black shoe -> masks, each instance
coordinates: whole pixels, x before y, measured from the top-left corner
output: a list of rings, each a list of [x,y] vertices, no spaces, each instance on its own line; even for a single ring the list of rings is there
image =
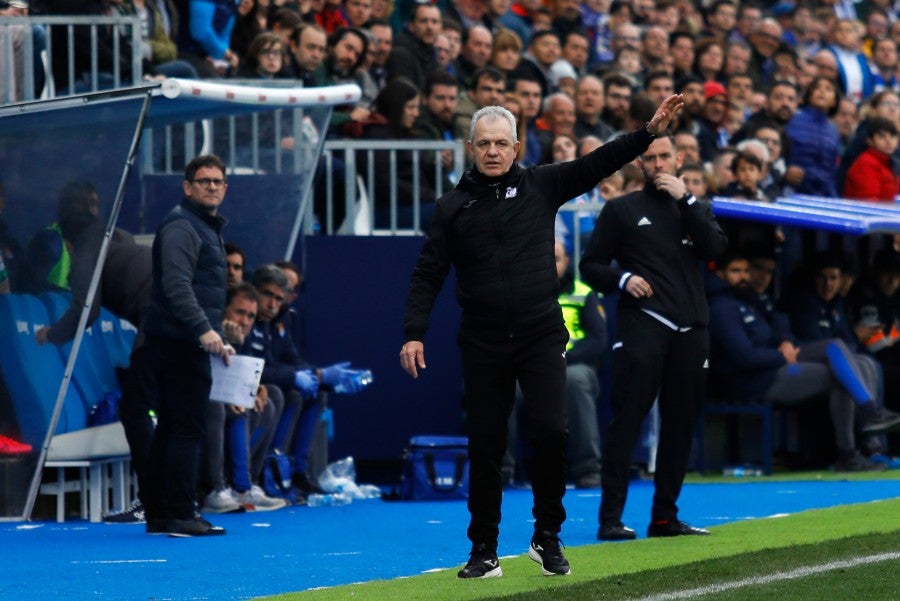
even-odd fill
[[[309,496],[311,494],[323,494],[326,492],[313,480],[312,480],[308,474],[305,473],[301,474],[296,474],[292,476],[292,483],[294,488],[303,495],[304,498]]]
[[[136,501],[129,509],[116,513],[108,514],[102,518],[105,523],[116,524],[136,524],[145,523],[145,510],[143,505],[140,501]]]
[[[214,526],[209,522],[202,518],[199,514],[195,514],[193,518],[189,519],[171,519],[166,522],[166,532],[171,537],[187,537],[200,536],[221,535],[225,535],[225,528]]]
[[[560,575],[569,575],[571,572],[569,564],[562,552],[560,540],[556,534],[548,532],[536,532],[533,537],[529,549],[528,554],[531,559],[540,564],[542,568],[542,574],[547,576]]]
[[[896,429],[900,424],[900,414],[891,411],[882,407],[878,407],[873,410],[865,414],[861,419],[861,428],[862,432],[867,434],[884,432]]]
[[[853,451],[842,458],[835,462],[833,468],[835,472],[875,472],[887,470],[888,466],[884,463],[877,463],[870,460],[857,451]]]
[[[151,535],[158,535],[167,534],[167,520],[162,519],[146,518],[146,534]]]
[[[597,536],[598,540],[613,541],[632,540],[636,539],[636,532],[632,529],[625,526],[620,522],[601,524]]]
[[[597,489],[601,487],[601,475],[597,472],[591,472],[578,477],[576,483],[576,489]]]
[[[688,535],[698,535],[703,536],[711,534],[707,529],[693,527],[686,523],[676,519],[668,520],[653,522],[648,526],[648,537],[668,537]]]
[[[502,576],[502,570],[495,550],[490,549],[486,544],[483,543],[473,546],[469,560],[465,566],[458,573],[458,578],[485,578],[498,577]]]

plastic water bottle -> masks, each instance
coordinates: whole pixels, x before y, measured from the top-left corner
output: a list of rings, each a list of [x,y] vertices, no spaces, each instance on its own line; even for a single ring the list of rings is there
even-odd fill
[[[353,379],[357,386],[360,390],[368,386],[373,382],[374,378],[372,371],[368,369],[364,370],[359,370],[354,374]],[[335,393],[342,394],[346,394],[352,392],[350,388],[346,386],[340,381],[334,388]]]
[[[730,466],[723,469],[723,476],[740,477],[757,477],[762,475],[762,471],[760,468],[753,466]]]
[[[310,507],[337,506],[349,505],[353,500],[347,495],[343,494],[312,494],[307,497],[307,505]]]

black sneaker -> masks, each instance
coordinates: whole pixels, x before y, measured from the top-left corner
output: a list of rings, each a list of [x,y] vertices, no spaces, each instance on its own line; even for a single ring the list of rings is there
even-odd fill
[[[103,522],[111,524],[138,524],[145,523],[145,510],[143,504],[139,501],[135,501],[130,508],[121,512],[108,514],[103,517]]]
[[[146,534],[151,535],[160,535],[167,534],[167,527],[168,521],[164,519],[160,519],[148,518],[146,521]]]
[[[632,529],[619,522],[601,523],[597,536],[598,540],[612,541],[633,540],[636,538],[636,532]]]
[[[468,562],[458,573],[458,578],[489,578],[502,576],[502,571],[496,551],[491,549],[486,544],[483,543],[473,546]]]
[[[900,424],[900,414],[878,406],[877,408],[865,414],[861,417],[861,429],[863,433],[878,433],[896,429]]]
[[[708,530],[691,526],[686,523],[676,519],[671,520],[664,520],[652,522],[648,528],[648,537],[668,537],[692,535],[695,536],[705,536],[711,534]]]
[[[867,458],[857,451],[854,451],[853,453],[843,457],[836,461],[833,467],[835,472],[876,472],[885,470],[889,467],[884,463],[874,462]]]
[[[528,553],[530,558],[541,565],[542,569],[542,574],[547,576],[560,575],[567,575],[571,574],[570,566],[562,552],[560,540],[556,534],[548,532],[536,532],[532,538]]]
[[[224,535],[226,531],[221,527],[214,526],[209,522],[202,518],[199,514],[195,514],[193,518],[189,519],[171,519],[167,521],[166,528],[166,532],[171,537],[186,537],[201,536]]]

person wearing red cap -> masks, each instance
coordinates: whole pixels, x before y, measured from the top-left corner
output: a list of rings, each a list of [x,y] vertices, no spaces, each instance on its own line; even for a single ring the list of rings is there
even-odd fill
[[[727,137],[723,140],[724,125],[728,112],[728,95],[724,86],[720,82],[710,80],[705,82],[703,86],[705,101],[699,120],[704,126],[698,135],[698,140],[702,148],[714,148],[718,150],[727,144]]]

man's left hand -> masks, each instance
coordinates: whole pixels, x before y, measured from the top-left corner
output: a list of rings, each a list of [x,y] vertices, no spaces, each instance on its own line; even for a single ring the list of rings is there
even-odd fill
[[[663,134],[676,114],[684,107],[684,97],[680,94],[674,94],[665,99],[660,105],[653,117],[648,123],[646,129],[652,135],[657,136]]]

